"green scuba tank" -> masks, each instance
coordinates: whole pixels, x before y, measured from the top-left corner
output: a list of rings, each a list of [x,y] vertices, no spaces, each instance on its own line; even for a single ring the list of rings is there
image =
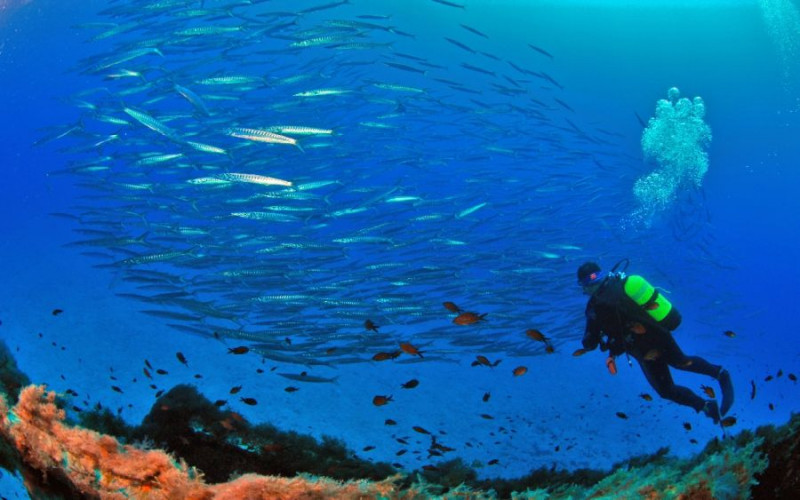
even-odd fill
[[[629,275],[623,281],[625,294],[631,299],[659,325],[671,331],[676,329],[680,324],[682,319],[680,314],[667,298],[661,294],[641,276],[635,275]]]

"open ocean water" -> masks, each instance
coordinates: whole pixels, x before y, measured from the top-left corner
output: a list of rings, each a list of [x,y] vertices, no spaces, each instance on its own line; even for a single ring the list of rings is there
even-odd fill
[[[619,374],[610,376],[599,351],[573,357],[583,333],[585,299],[574,277],[578,265],[593,259],[608,269],[621,259],[665,292],[684,317],[675,337],[683,350],[727,367],[736,385],[735,431],[785,421],[798,407],[798,385],[787,375],[800,373],[796,288],[800,280],[800,140],[800,5],[791,0],[645,1],[426,0],[116,1],[0,0],[0,115],[2,119],[0,202],[0,335],[33,382],[79,393],[74,405],[101,403],[135,425],[150,411],[156,391],[186,382],[250,420],[304,433],[341,439],[360,456],[412,469],[459,457],[485,477],[518,477],[537,467],[599,468],[667,446],[673,454],[686,457],[723,432],[702,415],[658,398],[635,365],[618,358]],[[458,325],[443,302],[486,316],[474,324]],[[675,381],[694,390],[715,381],[674,370]],[[690,101],[664,101],[670,112],[654,119],[656,105],[674,86]],[[642,150],[642,132],[647,125],[667,128],[647,153]],[[16,479],[5,474],[0,482],[5,497],[25,498]],[[430,458],[431,436],[412,430],[418,425],[454,451]],[[550,339],[551,351],[525,334],[535,328]],[[145,380],[145,360],[168,373]],[[245,356],[227,353],[237,345],[251,348]],[[392,396],[388,404],[376,406],[374,396]],[[473,366],[480,355],[496,366]],[[382,352],[396,359],[373,361]]]

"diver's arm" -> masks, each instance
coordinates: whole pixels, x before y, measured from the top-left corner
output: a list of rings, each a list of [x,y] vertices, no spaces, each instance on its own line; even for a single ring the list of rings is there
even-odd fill
[[[582,341],[583,348],[588,351],[596,349],[602,338],[602,331],[596,317],[596,313],[591,303],[587,305],[586,314],[586,326],[584,335]]]

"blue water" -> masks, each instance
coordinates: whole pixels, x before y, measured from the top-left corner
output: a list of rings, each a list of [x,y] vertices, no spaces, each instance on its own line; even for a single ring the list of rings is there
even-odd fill
[[[120,42],[154,37],[192,26],[177,16],[147,17],[133,34],[92,40],[101,30],[79,24],[127,21],[98,14],[109,2],[32,1],[0,3],[0,107],[3,124],[0,238],[0,333],[31,380],[118,409],[130,423],[139,423],[155,399],[141,376],[144,359],[170,372],[156,381],[160,388],[191,382],[212,400],[222,398],[252,422],[266,421],[298,431],[341,438],[362,457],[398,463],[410,470],[436,461],[426,455],[430,439],[411,430],[416,424],[437,434],[439,440],[485,476],[515,477],[540,466],[608,468],[615,461],[668,446],[678,456],[694,452],[721,430],[691,410],[657,399],[647,403],[638,394],[651,391],[637,366],[608,376],[600,352],[573,357],[582,336],[584,298],[573,282],[576,267],[588,259],[608,267],[627,256],[634,271],[667,290],[685,320],[675,336],[684,350],[728,367],[737,388],[735,431],[783,421],[797,408],[797,388],[785,374],[800,372],[794,324],[800,221],[798,150],[800,75],[792,56],[800,35],[780,36],[796,26],[797,2],[721,2],[666,6],[667,2],[560,2],[464,0],[464,10],[427,0],[360,1],[303,15],[291,34],[337,18],[388,25],[415,37],[372,31],[357,41],[391,42],[391,46],[347,51],[321,47],[290,49],[291,38],[270,38],[263,54],[251,51],[182,68],[193,57],[188,45],[97,72],[82,72],[86,60],[113,52]],[[199,244],[192,237],[161,239],[157,247],[204,254],[196,266],[147,266],[187,277],[182,289],[242,314],[240,326],[260,331],[276,329],[261,341],[292,341],[291,354],[320,356],[331,345],[349,351],[328,367],[226,355],[226,347],[248,343],[240,339],[217,340],[172,328],[173,320],[138,312],[161,307],[122,296],[133,291],[124,259],[154,249],[69,246],[92,237],[86,220],[108,222],[119,237],[155,238],[160,224],[194,225],[209,231]],[[121,112],[125,105],[163,117],[180,112],[169,124],[200,142],[224,145],[269,165],[262,173],[301,182],[337,180],[311,219],[289,225],[232,218],[222,196],[193,188],[185,181],[204,175],[199,169],[140,168],[132,163],[144,153],[173,151],[177,146]],[[645,224],[631,224],[634,182],[654,169],[641,151],[642,124],[674,85],[687,97],[703,96],[712,133],[709,170],[699,189],[683,186],[674,204]],[[232,92],[199,88],[195,81],[221,72],[265,75],[271,90],[241,92],[241,100],[212,102],[237,122],[198,128],[191,104],[165,89],[119,97],[128,81],[103,80],[113,69],[160,68],[181,76],[181,83],[205,94]],[[244,145],[215,130],[277,123],[334,128],[329,147],[310,147],[323,139],[299,139],[306,152],[286,145]],[[335,260],[310,251],[271,261],[235,235],[330,245],[333,239],[369,235],[392,243],[346,245]],[[283,266],[275,289],[256,290],[245,280],[218,280],[219,272],[256,266]],[[34,143],[80,122],[81,131],[121,135],[123,145],[75,151],[94,142],[79,133],[34,147]],[[255,295],[308,292],[320,285],[312,305],[256,309]],[[478,325],[458,326],[441,304],[445,299],[489,316]],[[58,172],[111,155],[112,173],[96,178]],[[298,102],[291,93],[328,86],[351,91],[337,100]],[[370,362],[374,353],[394,349],[408,341],[424,350],[423,360],[404,354],[395,362]],[[283,388],[296,384],[269,371],[338,377],[335,383],[299,383],[301,390],[288,395]],[[272,2],[244,8],[248,13],[303,10],[326,2]],[[131,122],[128,126],[96,125],[82,100]],[[537,328],[553,339],[553,355],[524,336],[527,328]],[[424,89],[424,95],[376,90],[375,81]],[[115,183],[153,182],[155,191],[103,190]],[[260,404],[250,408],[226,393],[236,384]],[[678,372],[675,380],[696,390],[709,380]],[[303,73],[312,75],[307,83],[279,87],[275,80]],[[503,361],[495,368],[469,366],[478,354]],[[356,346],[325,337],[334,333],[363,337]],[[262,192],[244,184],[233,188],[232,199]],[[239,328],[226,320],[204,318],[210,328]],[[349,216],[332,217],[331,212],[364,206],[368,210]],[[374,407],[373,395],[394,395],[390,405]],[[349,301],[338,310],[323,308],[323,299]],[[395,196],[418,196],[420,203],[385,202]],[[363,330],[367,317],[382,325],[378,333]],[[193,280],[216,275],[212,291]],[[399,388],[412,377],[422,382],[415,390]],[[520,73],[509,62],[552,79]],[[0,487],[13,491],[13,479],[5,474]],[[177,363],[176,350],[187,355],[189,368]],[[383,62],[412,66],[426,73],[398,69]],[[241,163],[224,167],[233,173],[251,168]],[[510,375],[516,365],[529,368],[523,377]],[[475,54],[448,42],[445,37],[466,44]],[[381,130],[363,123],[379,122],[392,126]],[[239,33],[225,36],[224,43],[243,39]],[[208,154],[197,162],[222,161]],[[102,86],[106,93],[80,93]],[[764,21],[780,10],[778,21]]]

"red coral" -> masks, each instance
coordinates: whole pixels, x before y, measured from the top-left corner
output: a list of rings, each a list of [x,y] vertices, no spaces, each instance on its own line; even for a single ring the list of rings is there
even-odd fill
[[[267,498],[276,500],[373,498],[379,496],[398,498],[395,485],[396,477],[378,483],[362,482],[342,483],[332,480],[245,475],[232,482],[210,486],[204,483],[197,472],[160,450],[143,450],[119,443],[116,439],[85,429],[67,426],[63,422],[65,413],[55,405],[55,392],[46,392],[44,386],[29,386],[20,393],[19,402],[9,413],[6,400],[0,395],[0,432],[13,443],[25,462],[45,475],[48,470],[55,470],[63,473],[80,492],[97,496],[104,500],[119,500],[131,498],[154,500],[239,500],[243,498]]]

